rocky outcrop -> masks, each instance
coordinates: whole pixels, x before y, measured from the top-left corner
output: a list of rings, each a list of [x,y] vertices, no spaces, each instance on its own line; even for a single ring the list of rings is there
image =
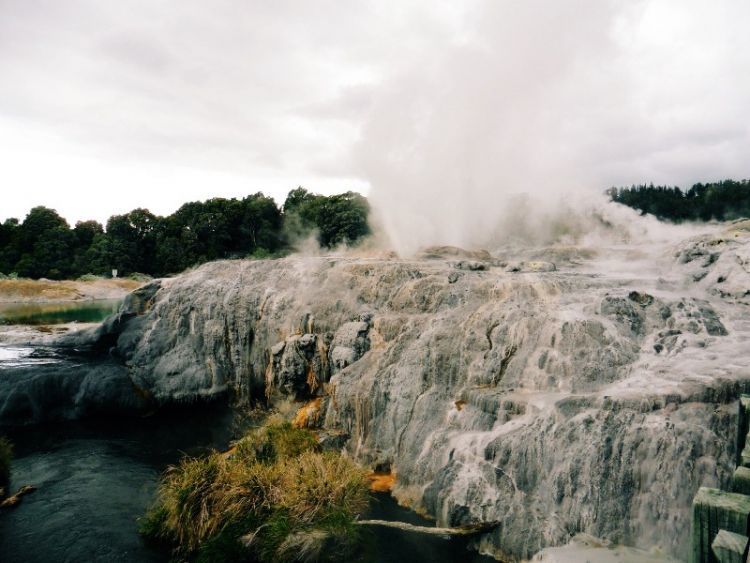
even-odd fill
[[[80,418],[93,415],[130,415],[148,410],[149,401],[146,393],[136,388],[128,376],[127,369],[113,359],[55,355],[47,358],[45,350],[40,350],[33,356],[10,368],[0,369],[0,426],[10,426]]]
[[[687,553],[691,499],[700,486],[725,486],[732,477],[737,394],[750,388],[747,342],[750,337],[750,308],[740,287],[750,287],[745,263],[750,240],[744,232],[713,243],[724,235],[712,235],[663,249],[550,249],[505,260],[440,248],[416,260],[340,257],[292,257],[275,261],[228,261],[211,263],[176,278],[147,286],[99,330],[67,339],[67,344],[105,350],[123,366],[131,383],[156,403],[197,400],[230,392],[240,399],[292,400],[314,404],[314,416],[300,417],[300,425],[323,424],[322,433],[374,468],[388,468],[396,477],[394,496],[434,516],[442,528],[494,524],[475,541],[478,548],[510,561],[529,557],[540,550],[588,534],[618,543],[660,548],[680,558]],[[569,257],[559,268],[546,258],[558,255]]]

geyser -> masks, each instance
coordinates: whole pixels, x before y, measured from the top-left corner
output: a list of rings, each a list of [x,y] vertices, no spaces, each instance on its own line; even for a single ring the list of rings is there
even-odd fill
[[[746,344],[750,336],[750,309],[745,296],[750,283],[750,231],[747,223],[736,223],[676,242],[628,243],[521,248],[501,255],[437,247],[417,258],[374,258],[347,256],[290,257],[273,261],[226,261],[210,263],[178,277],[157,282],[132,295],[123,310],[96,331],[66,337],[68,345],[108,350],[141,398],[157,405],[216,397],[229,392],[246,401],[253,397],[279,404],[296,401],[326,444],[342,447],[364,464],[393,472],[395,497],[434,516],[442,527],[482,524],[491,527],[474,546],[506,560],[526,559],[547,546],[561,545],[580,533],[686,557],[692,497],[700,486],[726,487],[734,468],[737,395],[750,389]],[[41,382],[17,389],[13,405],[39,403],[34,394],[47,388]],[[97,387],[81,386],[75,399],[94,408],[102,396]]]
[[[512,235],[545,240],[547,225],[593,204],[607,187],[644,181],[685,185],[721,177],[745,177],[750,142],[745,117],[745,100],[750,97],[750,79],[739,61],[750,49],[750,37],[733,22],[750,17],[750,5],[730,0],[713,3],[669,0],[629,3],[593,0],[559,3],[532,0],[528,2],[478,2],[428,18],[430,33],[418,34],[372,94],[354,158],[362,174],[372,185],[370,196],[378,218],[396,251],[408,254],[423,246],[445,244],[492,249]],[[732,76],[731,88],[715,88],[709,84],[727,82],[721,77]],[[721,140],[732,137],[732,147]]]

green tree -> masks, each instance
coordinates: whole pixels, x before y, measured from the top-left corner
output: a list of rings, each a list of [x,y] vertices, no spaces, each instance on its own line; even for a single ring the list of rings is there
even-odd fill
[[[106,270],[95,270],[90,262],[88,258],[88,252],[97,236],[102,236],[104,232],[103,226],[96,221],[78,221],[73,229],[74,243],[75,247],[74,250],[73,265],[74,275],[79,276],[88,273],[97,273],[102,274]]]
[[[242,209],[242,215],[236,240],[241,241],[242,246],[236,250],[246,253],[254,253],[262,250],[273,252],[279,250],[284,243],[281,232],[282,228],[282,213],[273,199],[259,192],[245,198],[241,201]]]
[[[113,216],[107,221],[106,234],[108,241],[107,247],[104,253],[109,259],[109,269],[117,269],[119,273],[126,275],[134,272],[155,273],[154,269],[159,218],[146,209],[138,208],[126,214]]]
[[[5,273],[11,273],[19,257],[13,243],[17,235],[17,231],[19,223],[18,219],[14,218],[8,218],[0,226],[0,272]]]
[[[33,278],[48,277],[55,279],[61,279],[72,274],[72,259],[74,246],[74,237],[67,222],[55,210],[40,206],[32,209],[17,230],[12,244],[13,248],[11,253],[19,258],[14,267],[20,276]]]
[[[695,184],[688,190],[684,192],[677,187],[646,185],[632,186],[628,188],[612,188],[607,191],[612,200],[639,210],[643,213],[650,213],[659,218],[677,222],[687,220],[724,220],[750,216],[750,181],[724,180],[708,184],[700,183]]]
[[[283,207],[286,232],[292,237],[309,236],[314,230],[317,234],[318,242],[325,247],[332,247],[342,243],[353,244],[371,232],[368,223],[369,206],[366,199],[361,195],[350,191],[339,195],[325,196],[310,193],[300,186],[288,194]]]
[[[353,192],[329,196],[314,194],[300,187],[289,193],[282,211],[272,199],[259,192],[240,199],[215,198],[202,202],[188,202],[168,217],[158,217],[146,209],[136,209],[125,214],[110,217],[104,229],[97,221],[78,222],[72,230],[65,220],[54,210],[44,207],[34,207],[21,224],[13,219],[0,224],[0,271],[9,272],[17,271],[22,276],[55,278],[76,277],[86,273],[105,274],[116,268],[123,276],[137,271],[158,276],[179,272],[188,267],[210,260],[258,255],[269,256],[288,248],[290,238],[316,233],[321,246],[331,247],[343,243],[354,243],[370,232],[367,222],[369,207],[365,198]]]

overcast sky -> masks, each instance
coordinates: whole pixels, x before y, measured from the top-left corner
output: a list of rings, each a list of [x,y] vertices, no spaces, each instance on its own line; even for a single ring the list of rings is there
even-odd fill
[[[0,0],[0,218],[23,217],[33,205],[56,207],[69,221],[105,217],[140,206],[167,214],[186,201],[218,196],[231,197],[262,191],[279,199],[298,184],[323,194],[355,189],[369,194],[394,237],[413,237],[403,226],[416,224],[431,236],[448,221],[455,231],[490,228],[506,193],[559,193],[568,190],[598,191],[613,184],[649,181],[686,185],[699,180],[750,177],[750,3],[745,0],[571,0],[502,0],[370,2],[327,1],[142,0]]]

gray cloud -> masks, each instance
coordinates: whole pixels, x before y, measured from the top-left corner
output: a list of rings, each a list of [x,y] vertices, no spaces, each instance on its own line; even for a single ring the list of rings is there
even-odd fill
[[[743,28],[750,10],[743,0],[642,0],[638,2],[599,0],[501,2],[477,0],[462,3],[417,1],[387,5],[379,2],[258,2],[177,0],[127,2],[0,0],[0,162],[0,184],[16,188],[4,198],[2,213],[18,215],[36,203],[55,201],[71,219],[90,211],[90,194],[103,186],[114,185],[98,216],[142,205],[169,212],[187,198],[239,194],[267,188],[278,197],[299,182],[324,191],[371,186],[371,196],[394,243],[404,250],[429,242],[478,244],[502,230],[509,194],[530,194],[593,193],[611,184],[647,181],[686,183],[725,176],[747,177],[750,40]]]

